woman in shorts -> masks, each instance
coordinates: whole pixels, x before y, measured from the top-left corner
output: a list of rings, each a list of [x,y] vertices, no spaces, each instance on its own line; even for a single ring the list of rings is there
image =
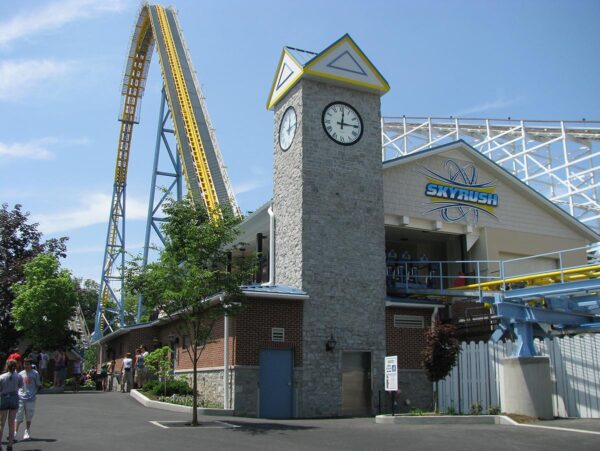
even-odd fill
[[[7,451],[12,451],[12,447],[14,439],[14,431],[16,414],[19,405],[18,390],[24,385],[21,377],[17,372],[17,362],[13,359],[9,359],[6,364],[5,373],[0,376],[0,437],[2,437],[4,430],[4,425],[8,417],[8,427],[9,431]],[[0,443],[0,451],[3,450]]]

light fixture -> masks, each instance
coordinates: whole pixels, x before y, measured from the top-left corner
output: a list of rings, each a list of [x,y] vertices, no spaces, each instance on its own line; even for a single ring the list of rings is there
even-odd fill
[[[326,342],[326,351],[330,352],[334,351],[335,348],[337,344],[337,342],[333,336],[332,333],[330,337]]]

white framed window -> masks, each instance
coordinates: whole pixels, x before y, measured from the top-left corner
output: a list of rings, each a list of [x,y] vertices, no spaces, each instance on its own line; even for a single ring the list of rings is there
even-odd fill
[[[283,328],[275,327],[271,329],[271,338],[273,342],[284,342],[285,340],[285,329]]]
[[[424,329],[424,316],[408,315],[394,315],[394,327],[397,328]]]

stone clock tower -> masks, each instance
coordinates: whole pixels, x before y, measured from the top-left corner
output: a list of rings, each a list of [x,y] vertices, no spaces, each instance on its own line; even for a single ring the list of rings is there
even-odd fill
[[[383,387],[383,370],[385,351],[385,249],[381,145],[380,96],[389,90],[388,84],[350,37],[346,35],[320,53],[284,48],[267,106],[275,111],[274,157],[275,271],[275,283],[303,289],[310,298],[304,301],[302,367],[295,372],[296,413],[303,417],[372,414],[375,408],[377,391]]]

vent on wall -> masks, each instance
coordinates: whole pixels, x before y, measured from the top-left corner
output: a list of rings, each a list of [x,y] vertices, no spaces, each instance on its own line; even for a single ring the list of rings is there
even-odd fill
[[[424,328],[424,317],[420,316],[408,315],[394,315],[394,328],[411,328],[420,329]]]
[[[284,342],[285,340],[285,329],[283,328],[278,328],[274,327],[276,328],[272,328],[271,333],[272,341],[275,342]]]

